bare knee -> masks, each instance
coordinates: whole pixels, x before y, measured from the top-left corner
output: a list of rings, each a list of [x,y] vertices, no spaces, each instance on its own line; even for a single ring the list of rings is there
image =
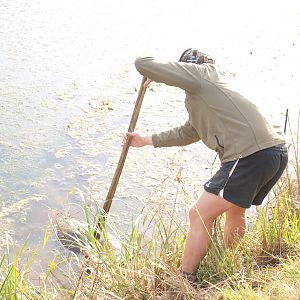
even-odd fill
[[[235,228],[237,227],[241,227],[245,228],[246,227],[245,210],[246,209],[238,207],[234,207],[226,211],[226,220],[225,227],[231,227]]]
[[[199,209],[199,208],[195,205],[191,207],[189,211],[189,216],[190,226],[206,226],[213,223],[213,222],[215,218],[206,213],[205,213]]]
[[[196,226],[203,225],[207,226],[212,224],[215,219],[234,205],[220,197],[210,193],[204,191],[202,195],[198,201],[191,208],[189,212],[190,227]]]
[[[225,244],[228,246],[232,245],[235,241],[237,241],[244,236],[246,229],[245,209],[239,208],[235,208],[228,210],[226,213],[226,220],[225,225],[224,236]]]

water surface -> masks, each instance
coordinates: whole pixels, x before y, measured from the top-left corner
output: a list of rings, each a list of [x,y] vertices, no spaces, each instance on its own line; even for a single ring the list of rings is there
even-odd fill
[[[122,135],[127,129],[141,79],[133,64],[136,57],[142,55],[150,55],[177,60],[181,52],[187,47],[198,47],[209,53],[245,81],[244,89],[263,104],[266,110],[276,112],[283,125],[285,109],[290,107],[291,121],[295,122],[300,97],[299,80],[299,5],[293,1],[288,5],[263,5],[256,1],[243,5],[230,1],[221,7],[214,2],[192,1],[186,6],[173,1],[83,1],[1,0],[0,19],[0,130],[0,240],[3,250],[7,239],[19,245],[29,238],[29,244],[38,244],[42,242],[43,229],[48,224],[48,210],[69,211],[75,217],[82,218],[82,214],[76,205],[83,203],[78,195],[70,195],[76,186],[86,196],[92,194],[95,201],[104,200],[121,151]],[[130,150],[111,211],[121,227],[135,219],[147,198],[164,197],[172,204],[177,186],[170,184],[168,189],[162,184],[167,177],[173,182],[180,170],[190,201],[202,190],[202,185],[212,173],[211,165],[215,155],[198,143],[184,148],[158,149],[147,148]],[[145,135],[182,124],[187,116],[183,105],[184,94],[180,90],[156,84],[147,93],[136,129]],[[180,201],[186,200],[183,192]]]

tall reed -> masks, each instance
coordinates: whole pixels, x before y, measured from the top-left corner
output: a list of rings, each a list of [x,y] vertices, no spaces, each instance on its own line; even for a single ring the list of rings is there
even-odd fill
[[[63,274],[68,280],[68,286],[59,280],[64,269],[59,266],[70,263],[62,257],[56,256],[50,260],[47,271],[42,275],[38,285],[34,285],[29,279],[32,264],[39,250],[34,250],[32,255],[24,265],[21,261],[26,245],[11,258],[9,253],[3,255],[0,261],[0,299],[176,299],[231,299],[289,299],[300,300],[300,195],[299,122],[296,136],[294,134],[289,151],[292,158],[284,175],[273,190],[263,206],[257,209],[256,217],[249,217],[249,229],[242,240],[229,249],[224,246],[223,237],[223,217],[215,223],[209,252],[201,263],[197,274],[198,284],[196,288],[188,283],[181,275],[179,271],[188,226],[184,218],[178,215],[177,208],[179,204],[188,210],[186,198],[181,201],[179,191],[184,189],[184,181],[179,172],[171,181],[174,186],[174,206],[170,206],[163,198],[147,201],[138,218],[131,225],[131,230],[125,233],[107,218],[107,225],[103,228],[101,243],[94,239],[93,231],[101,211],[101,205],[91,208],[84,207],[86,219],[80,231],[88,238],[75,241],[80,245],[81,253],[74,257],[72,264],[78,263],[75,269]],[[117,248],[110,236],[118,237],[119,243]],[[45,232],[44,245],[48,240],[49,232]]]

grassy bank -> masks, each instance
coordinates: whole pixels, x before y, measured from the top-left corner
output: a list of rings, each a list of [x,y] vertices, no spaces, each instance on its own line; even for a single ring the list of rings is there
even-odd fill
[[[289,299],[300,300],[300,176],[299,139],[295,137],[289,150],[291,159],[286,172],[272,192],[266,205],[257,209],[257,217],[250,220],[248,230],[244,238],[236,245],[230,249],[225,248],[222,237],[223,217],[215,223],[211,246],[208,254],[200,266],[197,275],[198,283],[197,287],[193,287],[181,277],[178,271],[182,256],[187,226],[177,219],[175,208],[164,204],[160,201],[146,205],[138,219],[132,226],[130,233],[126,235],[110,225],[104,233],[104,242],[100,244],[93,240],[93,227],[96,219],[97,211],[87,212],[87,221],[84,229],[93,243],[83,242],[83,254],[73,257],[72,263],[64,257],[58,256],[52,258],[46,272],[40,275],[39,282],[34,284],[30,281],[31,267],[38,252],[37,248],[24,264],[23,258],[25,246],[12,258],[4,254],[0,262],[0,299],[182,299],[183,294],[188,299]],[[120,238],[120,248],[113,248],[109,239],[109,232]],[[178,188],[182,189],[183,182],[177,177],[174,181]],[[48,238],[48,230],[45,234],[45,244]]]

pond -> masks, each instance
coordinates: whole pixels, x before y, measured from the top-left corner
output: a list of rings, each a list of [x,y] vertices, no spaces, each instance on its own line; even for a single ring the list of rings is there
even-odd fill
[[[214,2],[208,4],[202,1],[191,1],[189,7],[172,1],[84,1],[2,0],[0,14],[0,192],[0,238],[1,250],[5,249],[8,240],[20,246],[26,239],[31,246],[42,242],[43,232],[49,221],[49,211],[69,211],[73,217],[82,218],[82,212],[77,206],[83,202],[74,189],[80,190],[86,198],[93,194],[93,200],[101,202],[105,199],[121,150],[122,137],[127,129],[141,79],[134,67],[134,61],[137,56],[150,55],[172,60],[177,60],[182,51],[189,47],[202,47],[218,60],[223,61],[226,68],[233,69],[241,79],[248,79],[245,86],[248,93],[259,97],[267,110],[276,112],[283,125],[286,108],[290,108],[292,122],[295,122],[300,98],[298,58],[299,50],[299,6],[296,2],[287,7],[276,6],[268,7],[252,1],[248,4],[240,5],[231,1],[217,9]],[[130,224],[144,205],[145,198],[159,195],[173,202],[174,193],[171,183],[167,191],[162,184],[167,178],[173,180],[180,171],[191,200],[211,174],[215,155],[200,143],[183,148],[159,149],[130,149],[112,207],[110,212],[123,224]],[[155,83],[147,92],[137,126],[137,131],[148,134],[182,124],[187,116],[183,104],[184,95],[182,91]]]

